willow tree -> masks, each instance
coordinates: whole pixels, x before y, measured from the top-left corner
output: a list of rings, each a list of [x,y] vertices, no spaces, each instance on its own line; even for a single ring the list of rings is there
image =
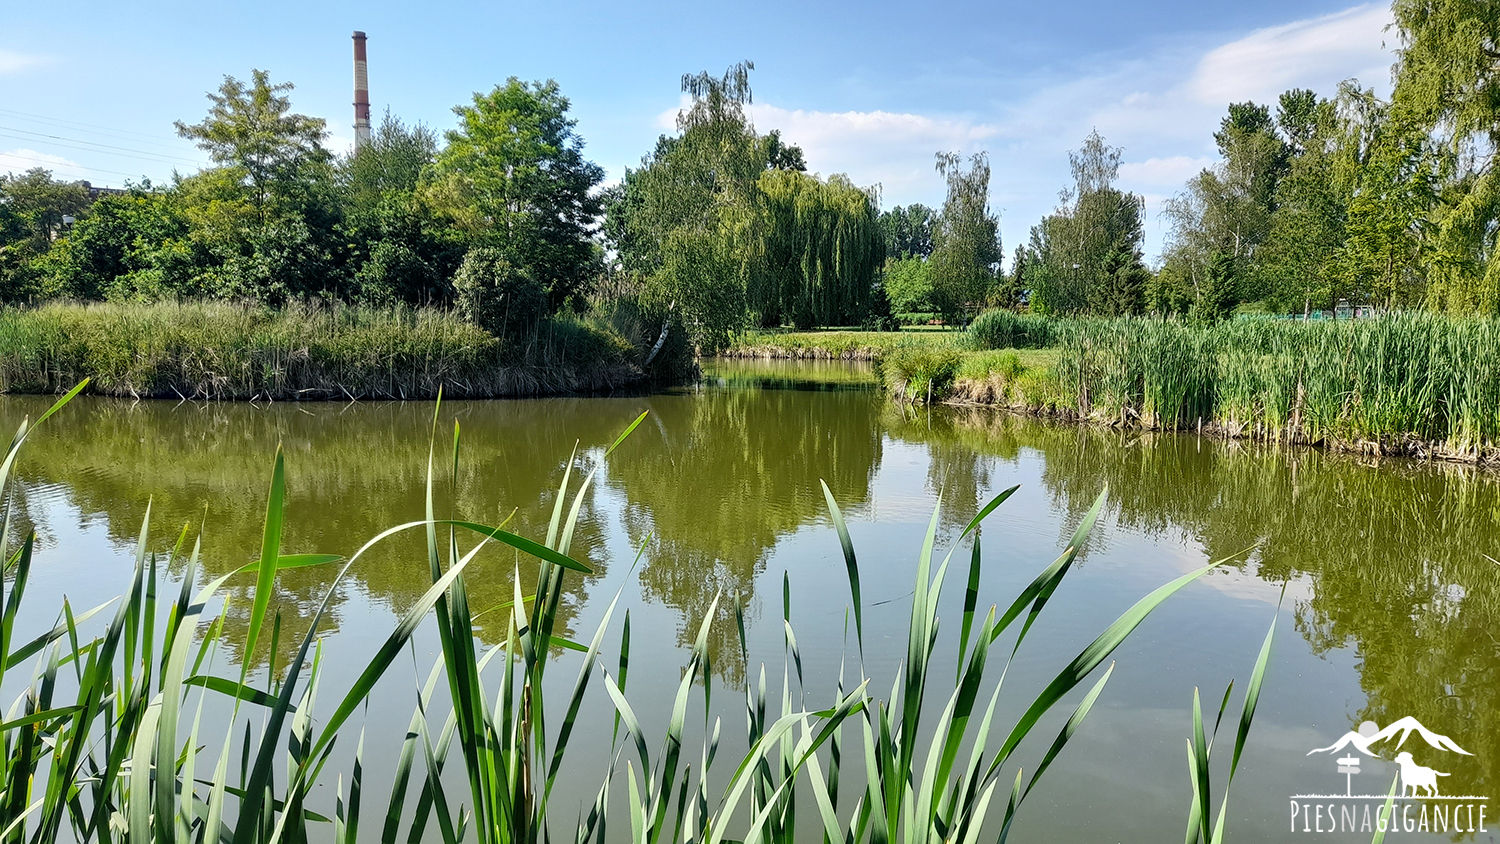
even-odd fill
[[[625,263],[641,267],[643,291],[655,304],[679,310],[695,334],[697,345],[711,353],[745,324],[747,292],[758,287],[758,179],[767,167],[767,146],[757,137],[743,109],[752,101],[748,75],[754,64],[747,61],[732,66],[721,77],[705,73],[683,75],[682,88],[693,100],[677,117],[678,138],[663,138],[641,168],[626,175],[629,189],[612,208],[628,213],[621,226],[634,255]]]
[[[1426,220],[1432,253],[1424,263],[1428,265],[1428,306],[1456,312],[1496,312],[1500,307],[1500,147],[1500,5],[1472,0],[1396,0],[1392,8],[1401,40],[1391,104],[1392,142],[1385,154],[1376,158],[1397,184],[1433,178],[1437,183]],[[1351,208],[1352,227],[1358,227],[1364,215]],[[1422,143],[1410,142],[1415,134]]]
[[[966,169],[958,152],[937,153],[936,169],[947,180],[947,195],[934,239],[935,245],[929,261],[934,304],[950,322],[972,305],[982,303],[995,276],[1002,258],[997,216],[989,208],[988,195],[991,170],[985,153],[973,154]]]
[[[786,319],[800,327],[854,324],[864,319],[886,246],[872,194],[855,186],[846,176],[836,175],[825,181],[797,171],[769,170],[759,178],[763,216],[763,280],[749,304],[765,324],[778,324]]]

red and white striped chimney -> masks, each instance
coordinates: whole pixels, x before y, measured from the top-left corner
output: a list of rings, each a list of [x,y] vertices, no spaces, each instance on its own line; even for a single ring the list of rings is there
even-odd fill
[[[354,61],[354,118],[355,137],[354,148],[356,153],[370,140],[371,134],[370,104],[369,100],[366,46],[366,34],[362,31],[355,31],[353,35]]]

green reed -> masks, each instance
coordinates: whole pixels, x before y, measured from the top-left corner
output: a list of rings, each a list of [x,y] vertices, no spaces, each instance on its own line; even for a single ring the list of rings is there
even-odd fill
[[[961,367],[964,357],[953,348],[917,342],[892,346],[879,361],[878,366],[887,389],[899,400],[914,403],[924,403],[941,399],[946,395]]]
[[[1330,442],[1401,453],[1436,446],[1454,457],[1485,457],[1500,447],[1500,320],[1403,313],[1371,320],[1309,323],[1286,320],[1234,320],[1210,326],[1147,317],[1069,321],[1058,329],[1062,353],[1055,370],[1064,388],[1063,408],[1082,417],[1119,424],[1170,429],[1190,429],[1210,425],[1235,436],[1310,443]]]
[[[1058,320],[1039,315],[1017,313],[1003,309],[987,310],[978,315],[965,331],[965,342],[968,347],[978,351],[1001,349],[1026,349],[1049,348],[1058,344],[1062,323]]]
[[[93,392],[116,396],[221,399],[277,399],[434,398],[441,388],[450,396],[510,396],[609,389],[646,381],[641,362],[649,349],[638,349],[604,321],[550,320],[527,337],[502,341],[439,308],[376,308],[297,301],[280,308],[223,302],[187,301],[146,304],[58,302],[0,311],[0,389],[9,392],[58,393],[87,377]]]
[[[780,704],[768,698],[764,673],[742,684],[749,729],[745,748],[720,754],[721,727],[708,704],[709,634],[719,601],[733,604],[740,650],[748,652],[743,609],[722,593],[704,615],[656,751],[625,693],[631,650],[628,613],[619,629],[616,672],[604,668],[618,592],[587,644],[557,636],[556,618],[570,573],[589,571],[569,550],[594,472],[645,417],[638,417],[578,482],[570,459],[543,543],[439,512],[440,496],[457,501],[461,436],[455,423],[449,448],[438,447],[441,404],[434,412],[423,517],[382,531],[348,557],[283,553],[284,459],[274,458],[258,561],[206,583],[199,578],[200,545],[184,527],[165,556],[153,552],[148,508],[127,593],[118,601],[79,613],[65,602],[53,629],[22,643],[14,625],[32,565],[35,537],[2,536],[9,589],[0,595],[0,675],[34,661],[25,691],[0,723],[0,837],[7,842],[302,842],[315,835],[346,844],[365,838],[420,840],[431,830],[445,842],[604,842],[607,822],[626,823],[636,844],[833,841],[879,844],[1006,840],[1017,811],[1086,717],[1111,676],[1108,657],[1157,605],[1215,566],[1199,568],[1152,591],[1107,627],[1010,721],[996,716],[1007,670],[1087,540],[1104,502],[1100,494],[1061,554],[1004,608],[981,609],[980,526],[1017,488],[1006,489],[978,512],[946,555],[936,552],[939,512],[930,521],[917,565],[905,658],[888,696],[881,699],[864,673],[863,603],[857,556],[842,515],[826,485],[822,488],[846,566],[856,647],[832,688],[808,687],[791,618],[792,581],[783,579],[784,660]],[[424,533],[431,586],[412,604],[348,689],[324,689],[319,626],[339,583],[371,548],[407,530]],[[335,566],[336,574],[292,660],[257,686],[244,665],[224,672],[218,665],[227,608],[211,614],[219,589],[234,576],[255,580],[243,655],[282,630],[269,605],[281,571],[310,566]],[[405,734],[386,802],[372,808],[363,757],[366,735],[354,718],[430,614],[441,645]],[[465,583],[465,567],[491,545],[503,545],[538,565],[537,590],[494,609],[505,615],[504,643],[481,653]],[[590,685],[601,686],[619,719],[609,767],[585,772],[567,763],[570,740]],[[953,673],[937,651],[938,606],[953,556],[967,543],[969,554]],[[1009,763],[1013,754],[1051,710],[1090,677],[1095,679],[1029,776]],[[598,777],[598,798],[581,818],[551,806],[553,791],[563,771],[570,777]],[[542,690],[556,650],[582,654],[567,700],[547,700]],[[353,757],[350,778],[336,777],[330,802],[315,791],[336,748]],[[703,745],[690,750],[683,743],[692,700],[703,695]],[[33,425],[23,424],[0,465],[0,486],[5,485]],[[228,722],[204,722],[205,702],[233,704]],[[710,785],[716,763],[731,771],[723,787]],[[163,579],[167,570],[182,572],[175,595]],[[39,425],[82,388],[82,383],[37,421]]]

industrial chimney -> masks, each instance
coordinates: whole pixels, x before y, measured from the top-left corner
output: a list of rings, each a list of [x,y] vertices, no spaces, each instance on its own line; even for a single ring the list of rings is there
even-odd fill
[[[352,36],[354,52],[354,122],[355,134],[354,149],[356,153],[370,140],[371,134],[370,104],[369,100],[366,47],[366,34],[361,31],[355,31]]]

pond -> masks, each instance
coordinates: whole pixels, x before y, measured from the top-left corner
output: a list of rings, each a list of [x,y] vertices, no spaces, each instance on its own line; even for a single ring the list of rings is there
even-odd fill
[[[785,582],[811,706],[831,703],[839,670],[856,673],[843,557],[818,481],[826,482],[847,518],[863,576],[866,673],[884,690],[899,673],[920,545],[935,506],[943,551],[991,496],[1016,483],[1021,489],[984,522],[980,607],[1004,606],[1058,554],[1100,491],[1109,490],[1101,523],[1015,659],[999,714],[1012,722],[1036,693],[1102,629],[1154,587],[1216,559],[1229,561],[1166,601],[1114,655],[1115,671],[1093,711],[1020,812],[1012,841],[1179,841],[1191,794],[1184,750],[1196,688],[1211,719],[1230,679],[1238,681],[1219,741],[1231,745],[1239,704],[1267,629],[1276,626],[1272,658],[1227,815],[1234,841],[1285,841],[1289,829],[1325,841],[1370,841],[1370,832],[1303,833],[1357,800],[1294,795],[1386,794],[1394,775],[1395,735],[1351,774],[1325,749],[1368,720],[1383,728],[1409,717],[1467,752],[1436,750],[1416,731],[1399,747],[1444,774],[1443,794],[1484,797],[1486,834],[1499,822],[1500,739],[1500,565],[1485,555],[1500,556],[1500,475],[1472,467],[1369,460],[1324,452],[1056,424],[982,409],[905,409],[886,400],[869,368],[824,362],[711,362],[698,386],[662,395],[444,403],[437,427],[444,444],[456,419],[463,430],[454,512],[542,540],[571,453],[579,467],[601,466],[583,507],[572,553],[594,570],[570,579],[560,612],[563,636],[588,642],[614,594],[620,594],[603,658],[613,674],[623,612],[629,610],[633,646],[627,692],[655,748],[702,615],[722,595],[710,632],[712,708],[723,717],[725,746],[745,741],[744,684],[765,675],[771,701],[781,699]],[[83,398],[46,423],[23,452],[14,497],[19,519],[36,527],[41,545],[19,624],[34,631],[52,625],[64,595],[74,608],[91,607],[125,591],[149,502],[149,548],[165,555],[185,526],[202,537],[204,569],[217,575],[257,558],[273,453],[284,449],[288,491],[283,551],[349,554],[382,529],[421,517],[433,404],[180,404]],[[325,622],[324,688],[344,689],[430,580],[420,536],[387,542],[350,571]],[[253,582],[231,580],[225,639],[231,663],[248,659],[258,676],[284,667],[328,586],[331,568],[284,571],[276,587],[281,636],[239,653]],[[382,806],[418,686],[436,651],[435,634],[423,630],[410,657],[396,662],[364,716],[367,799]],[[553,820],[565,826],[608,768],[613,718],[602,688],[591,688]],[[467,573],[471,606],[482,613],[527,587],[532,562],[501,550],[483,553]],[[969,552],[956,551],[940,609],[939,648],[953,671]],[[1032,769],[1087,684],[1050,714],[1018,758]],[[0,399],[0,421],[12,426],[47,407],[40,397]],[[481,615],[479,636],[489,645],[505,638],[505,612]],[[571,687],[579,654],[557,651],[559,698]],[[607,461],[602,451],[644,410],[647,418]],[[1404,800],[1413,821],[1455,800]],[[744,606],[750,659],[742,657],[732,605]]]

